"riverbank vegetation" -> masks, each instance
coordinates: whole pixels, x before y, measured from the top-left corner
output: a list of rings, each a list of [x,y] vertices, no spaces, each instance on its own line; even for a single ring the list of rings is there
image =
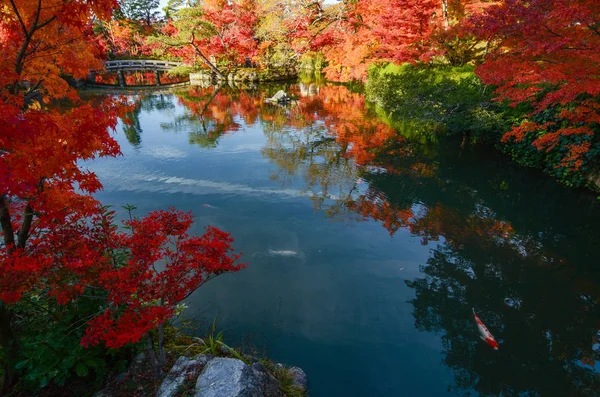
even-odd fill
[[[436,140],[441,131],[493,144],[520,164],[541,169],[567,185],[597,188],[600,109],[598,98],[600,91],[600,61],[597,49],[600,42],[600,6],[594,0],[538,0],[531,2],[516,0],[489,1],[481,0],[380,1],[368,0],[330,2],[253,0],[184,2],[172,0],[165,10],[164,17],[121,13],[110,22],[96,25],[96,38],[109,56],[165,57],[180,60],[194,68],[208,68],[220,76],[226,70],[244,65],[262,69],[295,67],[301,69],[321,70],[330,81],[366,81],[373,91],[369,97],[382,106],[382,115],[417,139]],[[401,109],[410,109],[409,103],[422,110],[419,124]],[[121,5],[144,3],[148,7],[157,6],[148,0],[122,0]],[[418,83],[410,87],[404,81],[401,87],[383,83],[400,82],[405,79]],[[427,95],[437,96],[435,102],[428,102]]]

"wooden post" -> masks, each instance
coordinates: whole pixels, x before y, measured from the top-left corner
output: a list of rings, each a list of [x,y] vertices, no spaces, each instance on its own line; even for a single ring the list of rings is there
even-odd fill
[[[154,70],[156,81],[156,85],[159,86],[161,85],[160,80],[159,72],[158,69],[156,69]]]
[[[126,82],[124,76],[122,68],[117,71],[117,73],[119,84],[120,87],[123,88],[126,86]]]

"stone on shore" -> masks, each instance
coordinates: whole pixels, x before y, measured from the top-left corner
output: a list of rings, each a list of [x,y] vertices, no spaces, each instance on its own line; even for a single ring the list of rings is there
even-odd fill
[[[228,358],[215,358],[208,363],[198,378],[195,391],[195,397],[279,397],[283,396],[279,382],[267,372],[265,367],[259,363],[248,365],[238,359]]]
[[[200,355],[193,359],[182,356],[177,360],[157,391],[156,397],[171,397],[176,395],[179,389],[189,377],[196,377],[200,371],[210,360],[213,356],[205,355]]]

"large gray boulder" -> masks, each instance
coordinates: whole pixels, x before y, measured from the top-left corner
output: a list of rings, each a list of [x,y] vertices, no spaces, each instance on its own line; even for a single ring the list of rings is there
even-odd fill
[[[212,357],[208,355],[200,355],[193,359],[182,356],[175,363],[169,373],[163,381],[155,397],[170,397],[174,396],[185,382],[188,377],[196,376]]]
[[[262,364],[258,363],[248,365],[238,359],[228,358],[215,358],[208,363],[197,380],[195,392],[195,397],[279,397],[283,396],[279,382],[266,372],[266,368]]]

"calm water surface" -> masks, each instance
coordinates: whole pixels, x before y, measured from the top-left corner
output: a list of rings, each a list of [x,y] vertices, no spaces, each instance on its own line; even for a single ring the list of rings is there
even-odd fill
[[[138,215],[171,206],[192,211],[196,218],[195,234],[210,224],[232,233],[248,269],[212,280],[189,299],[186,315],[205,324],[215,318],[229,345],[251,344],[275,360],[302,367],[308,374],[312,396],[538,395],[546,396],[591,395],[599,394],[600,203],[594,195],[563,188],[537,172],[513,166],[501,157],[482,148],[462,148],[454,144],[423,147],[407,142],[368,111],[363,96],[340,85],[302,84],[248,90],[191,88],[173,93],[131,97],[138,104],[129,124],[120,125],[116,135],[125,156],[88,163],[106,187],[98,198],[119,209],[126,204],[136,205]],[[501,345],[497,353],[481,342],[471,313],[473,307]],[[286,107],[263,103],[281,87],[298,96],[298,101]]]

